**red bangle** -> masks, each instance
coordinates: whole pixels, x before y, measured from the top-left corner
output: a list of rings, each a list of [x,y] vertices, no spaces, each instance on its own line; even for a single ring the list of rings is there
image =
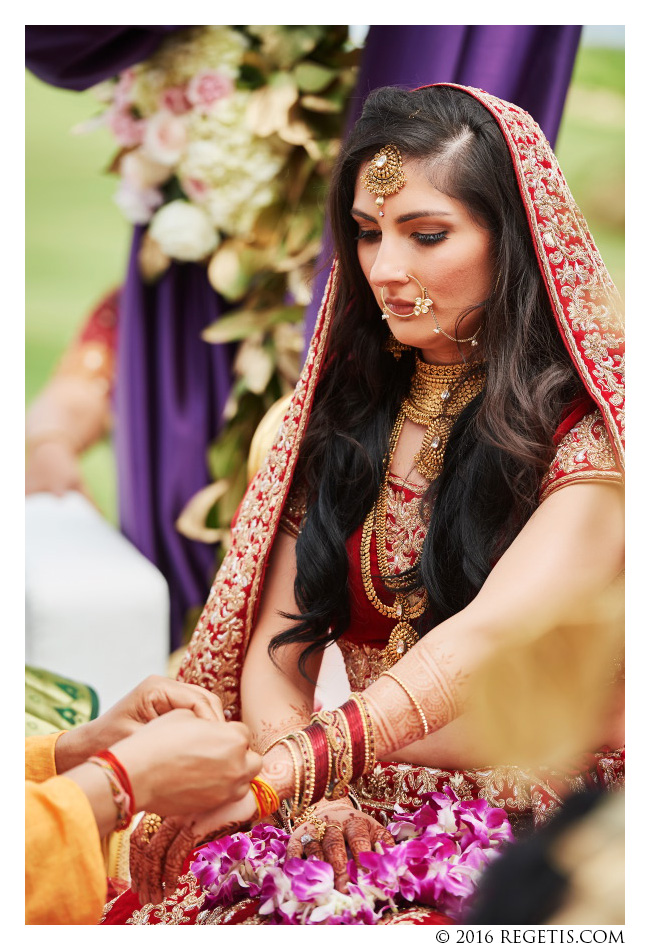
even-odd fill
[[[352,745],[352,767],[353,771],[352,778],[355,779],[363,775],[366,759],[366,738],[362,716],[358,706],[353,700],[347,700],[340,708],[341,713],[344,715],[347,721]]]
[[[133,801],[122,784],[121,780],[112,763],[105,755],[98,755],[87,758],[87,763],[97,765],[105,774],[109,783],[113,800],[117,810],[117,818],[115,830],[122,831],[129,827],[134,813]],[[126,774],[120,764],[120,773]]]
[[[108,748],[96,753],[95,757],[103,759],[112,767],[120,784],[129,798],[132,806],[132,813],[137,812],[132,786],[128,774],[122,764]]]
[[[316,722],[309,725],[303,730],[312,747],[315,763],[315,781],[313,799],[314,803],[320,801],[324,796],[329,782],[330,764],[330,753],[325,731],[321,723]]]

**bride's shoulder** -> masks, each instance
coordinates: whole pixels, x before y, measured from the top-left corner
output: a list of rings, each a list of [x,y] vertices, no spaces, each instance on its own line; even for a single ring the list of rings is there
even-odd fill
[[[555,455],[542,481],[540,492],[540,502],[544,501],[552,492],[571,483],[590,480],[607,481],[623,483],[623,474],[617,461],[600,409],[594,408],[573,425],[562,437],[557,445]]]

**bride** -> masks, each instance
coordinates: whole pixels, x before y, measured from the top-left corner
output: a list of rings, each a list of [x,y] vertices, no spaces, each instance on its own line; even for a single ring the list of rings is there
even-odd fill
[[[609,584],[623,569],[623,338],[615,289],[542,131],[524,110],[476,89],[442,84],[408,92],[390,87],[374,91],[342,152],[331,184],[330,209],[336,257],[305,366],[272,448],[241,504],[232,540],[181,668],[180,678],[218,692],[228,715],[248,723],[265,758],[261,778],[274,804],[283,799],[294,820],[288,856],[314,855],[332,863],[338,888],[346,888],[346,858],[392,840],[385,827],[396,805],[417,807],[423,794],[451,786],[462,799],[482,798],[508,811],[516,832],[544,819],[580,781],[610,786],[622,780],[621,739],[613,725],[571,780],[557,771],[490,768],[462,716],[471,671],[514,631],[538,616],[552,627],[572,604]],[[181,821],[167,816],[154,834],[136,829],[131,840],[133,887],[107,910],[105,923],[222,922],[222,911],[201,915],[202,898],[184,860],[193,847],[238,823],[247,828],[259,813],[252,794],[236,809]],[[310,722],[323,648],[335,641],[342,651],[354,696],[343,706]],[[229,922],[264,922],[252,900]],[[446,920],[428,908],[421,922]]]

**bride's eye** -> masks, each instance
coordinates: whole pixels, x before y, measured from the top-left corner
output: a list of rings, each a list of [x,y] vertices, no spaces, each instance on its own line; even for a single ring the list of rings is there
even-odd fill
[[[432,233],[415,232],[411,235],[418,243],[426,245],[437,243],[446,239],[448,232],[444,231]]]
[[[358,241],[364,240],[367,241],[373,241],[377,239],[381,236],[381,231],[376,229],[372,230],[362,230],[354,237]]]

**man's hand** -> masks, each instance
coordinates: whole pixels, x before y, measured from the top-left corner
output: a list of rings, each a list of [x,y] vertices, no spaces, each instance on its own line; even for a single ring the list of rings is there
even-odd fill
[[[157,800],[154,787],[151,802],[146,807],[158,814],[169,814],[155,833],[149,835],[141,821],[130,836],[130,866],[132,890],[137,892],[141,903],[160,903],[164,897],[163,889],[168,894],[173,891],[187,855],[201,843],[250,827],[257,817],[257,805],[248,783],[259,771],[261,757],[249,750],[242,761],[240,755],[234,757],[224,745],[222,752],[225,762],[220,773],[216,756],[214,762],[213,784],[193,795],[186,792],[176,800],[177,810],[193,803],[197,813],[180,815],[162,806],[167,803]],[[229,723],[213,728],[217,740],[217,729],[225,736],[230,729],[231,739],[248,736],[248,730],[241,723]],[[148,729],[125,741],[124,745],[137,742],[154,728],[153,724]],[[160,794],[169,797],[170,788],[160,788],[161,776],[157,782]],[[124,764],[126,757],[120,750],[120,744],[114,749]],[[205,762],[200,770],[201,781],[207,778]],[[206,800],[217,806],[206,810]],[[182,769],[187,775],[187,766],[183,763]],[[233,771],[238,771],[237,779],[233,778]],[[172,767],[170,774],[179,774]]]
[[[151,721],[176,709],[189,709],[197,718],[213,722],[225,722],[222,705],[218,697],[202,687],[183,683],[164,677],[151,675],[98,719],[82,725],[61,736],[55,746],[56,769],[59,774],[79,765],[91,755],[129,736]]]

